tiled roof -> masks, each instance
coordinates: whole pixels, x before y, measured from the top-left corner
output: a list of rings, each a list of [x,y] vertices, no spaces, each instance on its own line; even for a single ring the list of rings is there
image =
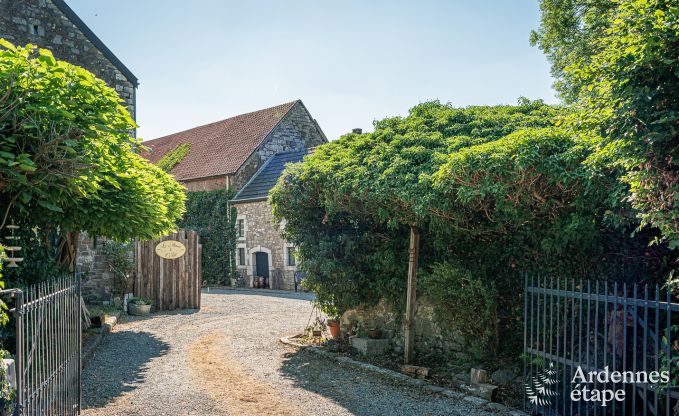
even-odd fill
[[[267,198],[269,191],[273,188],[284,169],[287,164],[301,162],[307,151],[299,151],[297,152],[291,152],[275,154],[268,159],[251,179],[234,197],[233,201],[241,201]]]
[[[144,146],[150,148],[150,152],[146,152],[142,155],[153,163],[157,163],[165,154],[183,143],[190,143],[190,149],[187,155],[169,171],[179,180],[187,180],[235,173],[270,132],[299,100],[273,107],[237,116],[156,139],[143,142]]]

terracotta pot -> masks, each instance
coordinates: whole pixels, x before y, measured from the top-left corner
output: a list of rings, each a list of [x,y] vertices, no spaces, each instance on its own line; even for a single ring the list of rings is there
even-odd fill
[[[128,314],[137,316],[146,315],[150,313],[151,305],[138,304],[132,303],[128,303]]]
[[[377,329],[372,329],[374,330],[369,330],[367,333],[368,337],[372,339],[380,339],[382,334],[382,331]]]
[[[330,320],[329,320],[327,324],[328,329],[330,334],[333,338],[339,338],[341,333],[340,329],[340,325],[338,321]]]

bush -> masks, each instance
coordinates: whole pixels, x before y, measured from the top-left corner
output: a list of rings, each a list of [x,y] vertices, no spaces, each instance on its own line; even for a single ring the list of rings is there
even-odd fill
[[[197,231],[200,236],[202,247],[202,264],[203,284],[230,284],[230,278],[235,276],[235,251],[237,238],[235,225],[236,213],[234,209],[229,210],[228,201],[233,198],[234,192],[230,190],[216,190],[200,192],[187,192],[186,212],[183,218],[178,222],[178,227]]]
[[[498,329],[498,299],[497,292],[494,282],[485,279],[460,266],[447,262],[434,264],[430,272],[423,273],[419,279],[419,286],[421,293],[435,304],[435,311],[440,321],[444,323],[448,323],[475,347],[482,347],[481,354],[497,353]]]

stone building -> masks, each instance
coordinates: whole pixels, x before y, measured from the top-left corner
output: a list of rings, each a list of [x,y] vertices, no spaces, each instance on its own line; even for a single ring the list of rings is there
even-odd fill
[[[136,89],[138,85],[138,79],[88,27],[63,0],[0,0],[0,37],[20,47],[29,43],[50,50],[56,58],[82,67],[93,73],[117,91],[126,104],[132,116],[136,119]]]
[[[253,287],[253,277],[258,276],[268,278],[267,286],[272,288],[290,290],[294,288],[294,274],[296,270],[296,263],[293,245],[285,241],[281,235],[281,230],[274,222],[271,207],[268,202],[268,193],[275,184],[287,164],[301,162],[307,151],[303,150],[294,152],[279,153],[270,157],[244,187],[239,191],[231,202],[237,211],[237,227],[238,239],[236,257],[236,265],[238,270],[248,277],[248,285]]]
[[[143,142],[151,150],[144,156],[154,163],[158,163],[165,155],[181,146],[188,145],[188,153],[169,171],[191,191],[201,191],[230,188],[237,191],[252,177],[267,159],[277,153],[302,150],[327,142],[326,137],[300,99],[273,107],[237,116],[156,139]]]
[[[23,46],[29,43],[50,50],[56,58],[87,69],[117,91],[132,116],[136,120],[136,89],[138,85],[138,79],[92,31],[63,0],[0,0],[0,37],[18,46]],[[83,277],[83,294],[86,300],[93,302],[109,300],[113,284],[113,276],[104,257],[99,251],[102,241],[82,233],[79,242],[77,266]]]
[[[274,224],[271,209],[267,201],[268,192],[273,186],[287,164],[301,161],[309,149],[328,142],[326,137],[300,99],[292,102],[230,118],[225,120],[144,142],[150,150],[144,156],[154,163],[162,163],[164,156],[183,147],[184,151],[169,171],[191,191],[203,191],[221,189],[232,189],[238,193],[231,202],[238,212],[237,220],[239,239],[236,255],[238,269],[249,277],[248,281],[251,286],[254,276],[269,277],[270,287],[291,290],[294,286],[294,247],[283,240],[280,230]]]

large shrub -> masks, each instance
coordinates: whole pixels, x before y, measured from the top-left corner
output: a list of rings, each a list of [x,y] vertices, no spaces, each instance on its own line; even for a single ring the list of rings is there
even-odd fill
[[[66,62],[56,60],[49,51],[32,46],[18,47],[0,39],[0,121],[0,228],[10,216],[27,228],[39,227],[45,236],[58,235],[56,241],[44,239],[45,250],[57,249],[56,257],[73,267],[78,231],[119,240],[135,238],[153,239],[172,230],[184,211],[184,188],[169,175],[139,156],[140,142],[129,134],[136,126],[116,92],[88,71]]]
[[[620,188],[615,175],[594,171],[584,162],[590,155],[590,136],[576,136],[552,123],[557,116],[565,114],[565,110],[522,99],[517,106],[455,108],[432,101],[414,107],[407,116],[376,121],[373,134],[350,134],[317,149],[301,163],[287,169],[270,195],[276,218],[286,220],[285,237],[299,247],[300,265],[308,274],[306,285],[317,293],[320,304],[344,310],[356,306],[377,303],[382,297],[403,306],[407,271],[408,230],[411,225],[421,229],[420,274],[434,277],[429,296],[441,300],[454,295],[449,288],[460,283],[458,276],[472,276],[478,287],[488,288],[487,298],[497,307],[496,313],[479,314],[474,321],[451,323],[465,326],[466,333],[486,333],[487,328],[496,328],[490,336],[480,337],[478,348],[490,353],[499,345],[504,351],[516,352],[523,271],[546,271],[577,275],[599,272],[618,277],[621,269],[634,262],[634,278],[652,277],[658,272],[656,260],[663,252],[648,253],[649,235],[637,234],[635,240],[629,237],[636,224],[628,223],[624,208],[610,195]],[[454,274],[448,269],[436,265],[455,264]],[[453,304],[442,304],[440,309],[455,308]]]
[[[630,202],[641,227],[651,227],[661,231],[657,243],[666,243],[672,248],[679,247],[679,209],[677,205],[679,186],[679,167],[676,161],[679,156],[679,101],[677,92],[679,88],[679,7],[674,0],[630,0],[582,1],[542,0],[541,5],[543,12],[540,30],[534,33],[533,39],[550,58],[560,91],[567,92],[574,109],[566,124],[577,134],[583,133],[599,136],[592,144],[593,153],[589,161],[593,168],[622,171],[620,176],[627,189],[618,196]]]
[[[202,247],[202,271],[204,284],[229,285],[229,278],[235,275],[235,261],[234,257],[236,248],[235,209],[229,207],[228,202],[235,194],[230,190],[213,190],[215,191],[193,192],[187,193],[186,212],[183,217],[178,223],[178,227],[196,230],[200,236]]]

